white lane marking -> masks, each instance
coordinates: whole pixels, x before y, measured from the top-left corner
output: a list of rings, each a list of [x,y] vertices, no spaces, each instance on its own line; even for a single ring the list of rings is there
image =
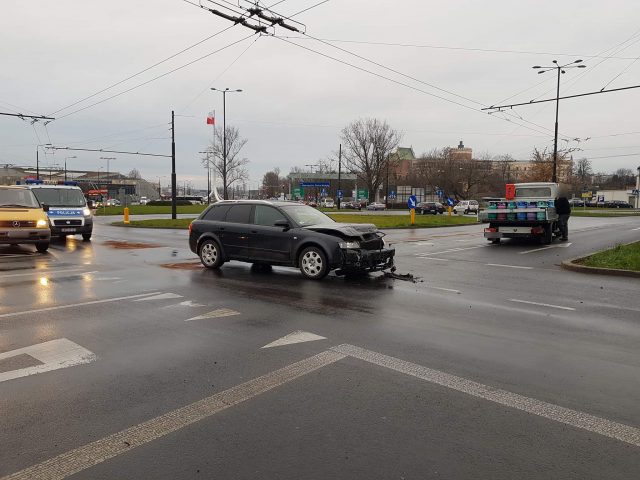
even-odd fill
[[[640,227],[635,228],[631,229],[631,231],[636,231],[640,230]]]
[[[573,243],[569,242],[568,243],[564,243],[556,245],[551,245],[534,249],[521,252],[519,253],[522,254],[527,254],[545,250],[549,249],[560,248],[568,248]]]
[[[351,345],[345,344],[331,349],[331,350],[380,366],[470,395],[525,412],[624,442],[640,448],[640,429],[591,415],[587,413],[571,409],[500,389],[440,371]]]
[[[299,331],[295,331],[270,343],[262,347],[263,349],[268,348],[276,347],[293,344],[313,341],[322,340],[326,339],[326,337],[320,336],[309,332]]]
[[[488,245],[476,245],[478,246],[453,248],[438,252],[434,252],[418,253],[414,255],[419,256],[428,256],[441,254],[446,253],[450,253],[470,250],[480,248],[486,247]]]
[[[419,246],[433,246],[436,245],[432,242],[417,242],[416,245]]]
[[[133,300],[137,302],[146,301],[162,300],[169,299],[183,298],[183,296],[178,294],[172,293],[160,293],[155,295],[142,298],[135,300]]]
[[[552,308],[560,309],[565,310],[574,311],[577,309],[570,307],[561,306],[550,304],[542,303],[523,300],[515,299],[509,299],[509,301],[514,302],[527,304],[541,306]]]
[[[198,316],[187,319],[184,321],[192,321],[205,319],[225,317],[239,315],[241,313],[234,310],[228,309],[222,309],[218,309]]]
[[[0,382],[22,377],[88,363],[95,361],[97,357],[92,352],[65,338],[62,338],[38,344],[25,347],[0,354],[0,360],[4,360],[10,358],[23,354],[29,355],[42,363],[41,365],[33,366],[0,373]]]
[[[421,256],[420,259],[425,260],[430,260],[445,261],[449,261],[452,259],[439,258],[435,257]]]
[[[503,267],[507,268],[524,269],[532,269],[535,267],[521,266],[512,265],[498,264],[489,263],[484,265],[487,265],[485,266]]]
[[[178,307],[182,306],[195,308],[196,307],[203,307],[206,305],[202,304],[196,303],[191,300],[186,300],[188,301],[184,301],[177,304],[169,305],[161,308],[164,309]]]
[[[428,288],[444,291],[451,292],[459,294],[461,294],[461,291],[453,289],[446,288],[440,287],[432,287],[428,286]]]
[[[344,354],[328,350],[308,358],[208,397],[72,450],[2,478],[1,480],[60,480],[106,461],[207,418],[259,395],[274,389],[345,358]]]
[[[56,270],[35,270],[27,273],[11,274],[4,275],[0,276],[0,280],[6,278],[10,278],[24,276],[47,276],[53,274],[67,273],[74,272],[79,272],[85,269],[78,269]],[[86,274],[93,273],[97,273],[95,272],[82,272]]]
[[[151,293],[138,294],[129,296],[117,297],[99,300],[57,306],[38,309],[0,314],[0,318],[11,317],[43,312],[59,310],[89,305],[113,302],[117,301],[143,297],[145,296],[157,294],[159,292],[149,292]]]
[[[101,278],[94,278],[93,281],[111,281],[120,280],[123,278],[121,277],[103,277]]]

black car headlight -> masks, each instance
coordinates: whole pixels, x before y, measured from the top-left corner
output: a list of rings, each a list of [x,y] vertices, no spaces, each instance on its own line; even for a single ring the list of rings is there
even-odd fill
[[[356,249],[360,248],[360,242],[356,241],[343,241],[338,244],[341,249]]]

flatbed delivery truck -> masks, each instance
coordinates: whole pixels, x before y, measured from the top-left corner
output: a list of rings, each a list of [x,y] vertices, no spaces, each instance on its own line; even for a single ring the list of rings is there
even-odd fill
[[[499,243],[504,238],[534,238],[545,244],[550,244],[556,236],[560,235],[558,227],[558,215],[555,209],[555,200],[558,196],[559,185],[555,183],[536,182],[528,183],[509,184],[506,189],[507,193],[504,199],[496,199],[489,201],[487,207],[478,213],[479,222],[490,224],[484,230],[484,237],[493,243]]]

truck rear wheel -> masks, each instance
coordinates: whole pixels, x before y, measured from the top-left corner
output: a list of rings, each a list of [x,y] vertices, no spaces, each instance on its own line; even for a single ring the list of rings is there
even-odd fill
[[[491,239],[491,243],[494,244],[498,244],[502,241],[501,240],[500,238],[494,238],[496,239]]]
[[[551,225],[547,225],[544,229],[544,232],[540,240],[541,243],[547,245],[552,243],[553,237],[553,229]]]

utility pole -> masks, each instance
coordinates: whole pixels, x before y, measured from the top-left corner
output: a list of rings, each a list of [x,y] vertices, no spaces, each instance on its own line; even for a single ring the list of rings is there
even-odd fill
[[[386,174],[386,188],[385,199],[385,203],[388,209],[389,207],[389,171],[390,155],[389,153],[387,157]]]
[[[171,183],[172,201],[171,203],[172,219],[177,219],[176,196],[176,182],[175,159],[175,126],[174,119],[175,115],[172,109],[171,116],[172,145],[172,164]]]
[[[338,192],[339,193],[341,189],[341,153],[342,151],[341,144],[339,144],[339,148],[338,169],[338,182],[337,189],[338,187]],[[338,210],[342,209],[341,208],[341,196],[338,194],[338,201],[337,206]]]
[[[223,162],[222,166],[223,186],[223,199],[226,200],[228,199],[227,173],[227,157],[226,134],[226,94],[232,92],[242,92],[242,89],[230,90],[228,87],[222,90],[212,87],[211,90],[221,92],[223,95]]]
[[[36,179],[38,180],[40,179],[39,174],[39,147],[36,147]]]

